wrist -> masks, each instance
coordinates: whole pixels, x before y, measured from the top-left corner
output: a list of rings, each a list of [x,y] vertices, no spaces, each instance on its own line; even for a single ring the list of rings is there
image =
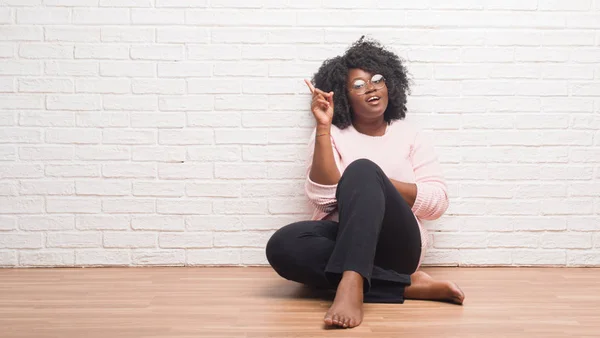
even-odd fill
[[[317,134],[330,133],[331,129],[331,125],[317,125],[316,129],[317,133]]]

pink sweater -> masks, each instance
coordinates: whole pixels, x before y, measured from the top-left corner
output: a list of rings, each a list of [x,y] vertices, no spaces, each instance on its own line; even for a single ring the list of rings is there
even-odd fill
[[[343,130],[332,125],[330,136],[336,163],[341,175],[349,164],[358,159],[367,158],[379,165],[389,178],[404,182],[415,183],[417,187],[417,197],[412,209],[419,225],[422,241],[422,250],[419,267],[423,259],[428,242],[427,237],[427,232],[422,225],[421,220],[432,220],[441,217],[447,209],[449,204],[446,185],[434,148],[421,131],[405,120],[395,120],[387,128],[383,136],[369,136],[358,132],[352,125]],[[314,150],[316,128],[309,143],[308,167],[306,172],[305,193],[314,207],[313,220],[329,219],[337,221],[339,216],[336,208],[337,202],[335,196],[337,185],[324,185],[313,182],[309,177]]]

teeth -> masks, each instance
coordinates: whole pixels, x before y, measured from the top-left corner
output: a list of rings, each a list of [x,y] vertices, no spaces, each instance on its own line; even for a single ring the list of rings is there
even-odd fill
[[[369,97],[368,102],[370,102],[376,99],[378,99],[380,98],[375,96],[370,98]]]

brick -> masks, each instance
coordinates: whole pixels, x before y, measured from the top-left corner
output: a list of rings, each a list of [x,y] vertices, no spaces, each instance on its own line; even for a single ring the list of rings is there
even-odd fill
[[[46,245],[50,248],[96,248],[101,247],[102,243],[102,232],[80,232],[55,232],[47,234],[47,240]]]
[[[512,257],[511,252],[507,250],[489,249],[472,249],[470,250],[460,250],[459,254],[460,260],[460,265],[477,265],[486,266],[509,265],[511,264]]]
[[[198,129],[186,128],[184,129],[163,129],[159,131],[159,144],[172,145],[192,145],[213,144],[213,131],[209,129]]]
[[[264,248],[272,234],[272,231],[256,232],[245,231],[241,232],[214,232],[214,247],[259,247]]]
[[[99,165],[76,165],[46,165],[45,174],[50,177],[98,177],[100,172]]]
[[[153,95],[103,95],[103,105],[104,109],[111,110],[118,110],[116,111],[125,110],[153,111],[157,110],[158,106],[157,97]]]
[[[155,213],[155,199],[143,199],[121,198],[118,199],[104,199],[102,202],[102,211],[105,213],[114,213],[118,214],[123,213]]]
[[[156,6],[157,8],[164,7],[188,7],[192,8],[207,7],[207,0],[157,0],[156,2]]]
[[[69,111],[92,110],[100,110],[101,106],[101,100],[100,96],[96,95],[90,95],[74,94],[72,95],[47,95],[46,99],[46,103],[47,109],[52,110],[65,110]]]
[[[516,186],[512,184],[484,184],[480,183],[474,184],[465,183],[460,185],[461,197],[465,197],[469,198],[476,197],[499,198],[512,198],[515,194]]]
[[[222,79],[218,81],[209,81],[205,79],[188,79],[187,84],[188,92],[192,94],[238,94],[242,92],[242,83],[240,80],[230,79]]]
[[[183,77],[185,78],[190,77],[207,77],[211,76],[212,69],[211,64],[188,62],[179,62],[177,63],[158,63],[158,77],[162,78],[165,77],[176,77],[174,78]]]
[[[487,231],[494,232],[508,232],[513,231],[513,226],[512,222],[513,216],[508,217],[504,216],[486,216],[476,217],[472,216],[467,218],[457,217],[444,217],[441,221],[443,226],[443,230],[454,231],[458,230],[462,232],[483,232]],[[447,221],[450,221],[449,226]]]
[[[569,50],[562,48],[550,48],[528,47],[516,47],[515,50],[515,62],[566,62],[569,58]]]
[[[42,67],[40,63],[36,61],[24,61],[3,61],[0,65],[0,75],[40,75]]]
[[[182,113],[131,113],[131,123],[132,127],[147,128],[157,127],[161,128],[174,127],[183,127],[185,124],[185,115]],[[161,134],[164,130],[159,130],[159,144],[161,139]]]
[[[96,161],[119,160],[129,160],[131,152],[129,148],[120,146],[101,145],[103,146],[82,146],[76,147],[75,152],[75,158],[79,160]],[[94,173],[98,171],[95,168]],[[89,172],[86,168],[84,171]],[[97,168],[96,166],[93,167]]]
[[[192,27],[158,27],[157,30],[157,42],[162,43],[210,43],[210,37],[208,28]]]
[[[51,79],[45,78],[41,79],[29,78],[23,78],[18,80],[18,87],[20,92],[39,92],[56,93],[73,92],[73,81],[69,79]]]
[[[185,96],[160,96],[158,102],[159,109],[162,111],[205,111],[212,110],[214,106],[213,101],[213,97],[208,95],[187,95]]]
[[[125,127],[129,126],[129,115],[125,112],[119,112],[115,113],[111,112],[95,113],[89,113],[84,112],[78,113],[76,115],[77,126],[82,127]]]
[[[77,230],[126,230],[130,228],[130,221],[128,216],[99,215],[78,215],[75,222]]]
[[[90,44],[88,45],[79,45],[75,46],[75,52],[74,54],[76,59],[95,59],[106,60],[123,60],[129,58],[129,47],[125,45],[111,44]]]
[[[93,7],[98,5],[98,1],[96,0],[44,0],[44,4],[47,6],[76,7]]]
[[[600,189],[600,183],[591,183],[571,183],[569,186],[569,196],[574,196],[593,197],[597,196]]]
[[[546,233],[542,234],[541,239],[541,248],[557,249],[561,248],[574,249],[588,249],[592,248],[592,234],[588,233],[581,233],[559,232],[555,232],[551,233]]]
[[[14,267],[18,265],[17,260],[17,252],[15,251],[8,251],[2,250],[4,251],[0,251],[0,266],[5,267]]]
[[[161,146],[150,146],[146,147],[138,146],[133,149],[132,158],[133,161],[167,162],[183,162],[186,158],[186,151],[185,147]]]
[[[83,266],[111,266],[130,265],[131,260],[129,252],[123,250],[97,249],[99,250],[89,249],[83,249],[79,250],[75,250],[75,264]]]
[[[27,26],[12,26],[4,25],[0,27],[0,41],[39,41],[43,40],[43,27]]]
[[[304,165],[287,163],[283,164],[275,163],[269,163],[267,166],[267,177],[270,179],[277,179],[300,178],[305,178],[306,172],[306,166]]]
[[[208,249],[195,249],[187,250],[186,261],[187,265],[204,265],[202,266],[211,265],[239,265],[241,262],[241,249],[221,248],[210,248]]]
[[[457,234],[436,233],[434,236],[434,248],[485,248],[487,245],[488,239],[487,241],[488,235],[485,233],[471,233]]]
[[[458,266],[458,262],[460,261],[459,256],[459,250],[443,250],[429,249],[425,254],[422,264],[424,266],[428,265],[441,266]]]
[[[43,177],[44,172],[41,164],[0,164],[0,179],[23,178],[38,178]]]
[[[209,44],[211,45],[195,44],[187,44],[187,56],[188,60],[217,60],[221,61],[232,60],[237,60],[241,59],[241,47],[233,45],[226,43],[220,44],[214,43]]]
[[[0,95],[0,109],[43,109],[43,96],[37,95],[16,95],[12,94],[10,95]]]
[[[255,130],[241,129],[220,129],[216,130],[215,137],[215,142],[218,144],[263,144],[267,143],[267,135],[264,131],[256,129]]]
[[[72,144],[99,144],[102,140],[102,135],[100,130],[87,128],[54,128],[50,129],[46,129],[46,143]]]
[[[269,216],[257,215],[244,215],[241,222],[243,230],[276,230],[284,226],[289,224],[294,223],[300,220],[297,216],[283,215],[274,216],[270,215]]]
[[[242,229],[241,223],[240,216],[230,215],[202,215],[198,216],[186,216],[185,221],[186,226],[186,230],[191,231],[212,231],[216,230],[223,231],[236,231]]]
[[[266,47],[265,45],[259,46],[250,45],[242,47],[242,59],[251,60],[290,60],[295,59],[299,53],[301,60],[306,60],[306,53],[299,50],[297,53],[295,49],[288,46],[281,46],[275,45]]]
[[[175,61],[184,59],[184,50],[182,46],[164,45],[156,44],[151,45],[133,46],[131,48],[131,58],[135,60],[170,60]]]
[[[187,126],[192,127],[239,127],[240,125],[241,117],[240,113],[230,112],[225,114],[221,113],[210,113],[195,112],[191,113],[187,113]]]
[[[110,77],[152,77],[156,76],[156,67],[153,63],[139,62],[134,62],[124,61],[122,62],[102,62],[100,65],[100,75]]]
[[[73,9],[73,24],[96,25],[108,25],[129,24],[130,20],[130,16],[129,9],[125,8],[120,8],[116,9],[110,8],[91,8],[79,9]]]
[[[242,251],[242,264],[246,265],[255,266],[267,265],[268,263],[265,250],[261,249],[255,249],[243,248]]]
[[[17,228],[17,220],[15,217],[9,216],[0,216],[0,231],[9,231],[16,230]]]
[[[240,183],[234,182],[208,181],[210,182],[187,183],[185,187],[186,195],[196,197],[240,197],[242,191]]]
[[[65,180],[53,180],[49,181],[41,180],[23,180],[20,185],[20,195],[73,195],[75,192],[75,186],[74,182]]]
[[[268,104],[267,96],[261,95],[220,95],[215,97],[214,104],[214,110],[265,110],[269,109]]]
[[[209,200],[173,199],[157,199],[157,210],[159,214],[175,214],[177,215],[182,214],[186,215],[193,214],[210,214],[212,210],[212,205]]]
[[[309,139],[312,129],[272,129],[268,131],[268,144],[302,144],[303,146],[301,152],[303,153],[305,150],[305,140]]]
[[[42,248],[42,234],[38,233],[3,233],[0,237],[0,248],[5,249],[31,249]]]
[[[182,79],[134,79],[132,82],[132,92],[136,94],[186,94],[186,82]]]
[[[492,47],[474,47],[472,48],[463,48],[462,51],[461,58],[460,58],[462,62],[484,62],[488,63],[499,62],[513,62],[514,58],[514,48]]]
[[[46,267],[53,267],[72,266],[74,263],[74,255],[72,250],[43,250],[39,251],[23,251],[19,253],[19,266]]]
[[[75,87],[77,92],[84,93],[108,93],[110,94],[129,93],[131,85],[130,80],[126,79],[91,79],[77,79],[75,83]]]
[[[155,215],[151,216],[133,216],[131,223],[133,230],[147,230],[170,231],[184,231],[184,218],[181,216],[162,216]],[[167,247],[162,245],[161,245],[161,247]]]
[[[108,42],[153,42],[155,34],[154,33],[154,28],[131,27],[122,26],[118,27],[101,27],[101,40]]]
[[[156,139],[156,132],[153,130],[120,129],[119,129],[103,129],[103,143],[108,144],[154,144]]]
[[[185,12],[182,10],[152,9],[131,9],[131,21],[134,25],[137,24],[147,25],[178,24],[185,24]]]
[[[107,196],[123,196],[131,194],[131,186],[130,182],[126,181],[112,180],[96,180],[94,181],[90,180],[82,181],[84,180],[79,180],[75,182],[75,191],[77,195]]]
[[[173,182],[150,181],[146,182],[133,182],[133,196],[145,196],[168,197],[182,197],[185,193],[185,182]]]
[[[305,197],[300,198],[274,199],[269,199],[268,204],[268,209],[269,213],[274,214],[300,214],[307,215],[313,212],[313,209],[307,201]]]
[[[192,161],[204,161],[227,162],[235,162],[241,160],[241,146],[197,146],[195,147],[187,147],[187,158]]]
[[[75,225],[75,220],[73,216],[62,216],[45,215],[41,216],[21,216],[19,219],[19,229],[23,230],[32,231],[58,231],[73,230]]]
[[[267,167],[263,164],[245,164],[231,163],[225,164],[215,163],[215,178],[226,179],[252,179],[267,178]]]
[[[516,247],[534,248],[538,247],[540,235],[535,233],[526,233],[517,232],[513,233],[491,233],[488,238],[488,247],[493,248],[503,247],[508,248],[518,248]]]
[[[254,200],[217,200],[213,202],[213,212],[216,214],[263,214],[267,213],[267,201],[258,199]]]
[[[242,11],[216,10],[207,11],[205,10],[190,10],[186,11],[185,23],[189,25],[196,25],[225,26],[243,26],[247,27],[262,26],[292,26],[296,21],[296,12],[281,10],[274,11],[266,9],[246,9]]]
[[[600,265],[600,251],[597,250],[593,251],[584,251],[584,252],[577,250],[568,250],[567,253],[567,266],[584,266],[586,267],[591,266],[595,266]]]
[[[183,266],[185,263],[185,250],[134,250],[132,253],[132,260],[134,265],[139,265],[150,266],[154,265],[163,266]]]
[[[18,182],[14,181],[16,182],[1,182],[0,185],[0,196],[14,196],[18,195],[19,188],[18,183]]]
[[[104,7],[151,7],[152,5],[152,1],[150,0],[100,0],[99,6]]]
[[[94,61],[45,61],[45,74],[55,76],[94,76],[99,74],[99,64]]]
[[[104,232],[103,241],[105,248],[155,248],[157,243],[157,235],[154,233],[130,232]]]
[[[160,234],[159,239],[159,247],[164,248],[183,248],[187,249],[202,248],[208,248],[212,247],[213,234],[209,232],[196,232],[194,233],[164,233]]]
[[[56,24],[70,24],[71,16],[70,9],[62,8],[19,8],[16,12],[16,22],[19,24],[26,24],[41,25],[45,24],[49,25]]]
[[[156,165],[152,163],[121,163],[117,164],[104,164],[102,167],[102,173],[104,177],[119,178],[141,178],[143,177],[152,178],[156,177]]]
[[[518,265],[566,265],[566,254],[565,250],[529,250],[522,249],[513,251],[513,264]]]
[[[7,93],[12,93],[16,91],[16,89],[15,82],[13,78],[2,78],[4,79],[0,79],[0,92]],[[6,113],[1,114],[4,117],[0,117],[0,125],[3,125],[7,123],[6,120],[4,120]]]
[[[68,27],[45,27],[45,40],[48,41],[71,42],[100,42],[100,28],[95,27],[91,27],[87,28],[81,27],[74,28]]]
[[[41,130],[33,128],[25,128],[9,127],[5,127],[0,130],[0,143],[36,143],[40,142],[41,138]]]
[[[80,197],[82,198],[68,197],[60,198],[56,197],[46,198],[46,211],[49,213],[76,213],[74,214],[98,213],[101,211],[101,207],[99,199]]]
[[[307,146],[299,146],[285,145],[281,146],[277,145],[271,145],[267,146],[243,146],[243,157],[244,161],[252,162],[254,161],[265,162],[292,162],[305,160],[306,155],[304,152]]]
[[[208,179],[213,177],[213,163],[202,163],[198,164],[194,163],[160,163],[158,166],[158,177],[161,179]]]
[[[590,199],[572,198],[567,200],[563,199],[550,199],[542,200],[541,205],[541,211],[543,215],[578,215],[580,216],[593,214],[593,201]]]

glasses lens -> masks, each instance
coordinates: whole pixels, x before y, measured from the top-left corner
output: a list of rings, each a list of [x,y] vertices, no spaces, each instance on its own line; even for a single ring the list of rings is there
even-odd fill
[[[358,93],[364,92],[366,88],[366,84],[365,81],[359,79],[353,82],[352,87],[353,91],[357,92]]]

